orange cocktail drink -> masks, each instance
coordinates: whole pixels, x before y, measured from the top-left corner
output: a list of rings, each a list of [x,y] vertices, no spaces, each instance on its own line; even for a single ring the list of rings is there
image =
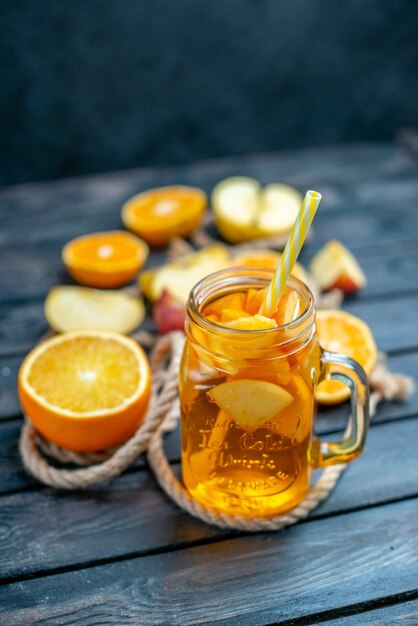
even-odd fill
[[[180,396],[182,411],[182,454],[183,480],[192,495],[202,502],[228,512],[265,515],[290,508],[303,498],[309,486],[310,470],[308,462],[314,410],[314,386],[318,377],[319,347],[314,330],[314,312],[312,298],[307,288],[299,281],[291,279],[287,292],[280,302],[274,318],[267,318],[257,314],[272,272],[261,270],[235,269],[207,278],[194,290],[188,310],[187,332],[188,340],[182,362],[180,380]]]
[[[313,298],[307,286],[296,278],[290,278],[286,289],[280,298],[272,317],[266,317],[258,313],[272,275],[272,271],[254,268],[233,268],[208,276],[193,289],[188,303],[186,329],[187,339],[181,364],[179,385],[181,414],[183,480],[186,487],[197,500],[219,511],[246,516],[266,516],[281,513],[298,504],[308,492],[312,468],[353,460],[361,451],[367,430],[367,380],[361,367],[350,358],[321,351],[315,330],[315,312]],[[342,381],[352,389],[352,419],[346,438],[336,443],[321,442],[312,435],[315,408],[314,391],[319,381],[332,378]]]

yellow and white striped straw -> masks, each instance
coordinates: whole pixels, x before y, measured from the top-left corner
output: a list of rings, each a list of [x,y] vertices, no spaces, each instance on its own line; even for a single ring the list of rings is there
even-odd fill
[[[276,311],[279,299],[285,288],[289,276],[297,259],[305,240],[308,231],[313,220],[322,197],[319,192],[308,190],[305,196],[300,210],[295,222],[273,278],[270,284],[264,301],[260,310],[261,315],[272,316]]]

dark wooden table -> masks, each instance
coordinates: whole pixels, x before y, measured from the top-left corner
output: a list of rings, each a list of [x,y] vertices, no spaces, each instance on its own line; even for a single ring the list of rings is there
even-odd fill
[[[262,533],[255,535],[219,530],[194,520],[171,503],[156,485],[142,459],[112,483],[83,493],[58,493],[39,484],[24,472],[16,449],[22,419],[16,395],[16,374],[23,357],[46,329],[41,306],[49,287],[68,280],[60,262],[61,247],[72,237],[97,230],[121,227],[120,208],[125,198],[145,188],[172,183],[196,184],[209,191],[220,178],[236,174],[252,175],[264,182],[282,180],[298,187],[319,189],[325,196],[316,221],[314,238],[303,254],[306,263],[321,244],[333,236],[342,240],[356,253],[368,276],[369,284],[359,296],[347,301],[344,306],[371,325],[381,350],[387,351],[391,369],[418,376],[418,171],[408,156],[390,144],[342,147],[220,160],[183,167],[139,170],[3,189],[0,193],[1,245],[0,296],[0,491],[0,623],[6,625],[178,624],[221,623],[254,626],[262,624],[418,624],[418,393],[404,404],[383,404],[374,418],[365,452],[346,472],[331,497],[305,522],[276,534]],[[318,433],[334,433],[343,427],[347,407],[320,412],[317,422]],[[167,437],[167,451],[174,466],[179,466],[178,432]]]

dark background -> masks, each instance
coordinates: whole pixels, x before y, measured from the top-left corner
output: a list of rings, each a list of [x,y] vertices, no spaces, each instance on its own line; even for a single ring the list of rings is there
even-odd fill
[[[0,184],[13,183],[140,166],[185,162],[220,156],[342,142],[392,139],[399,128],[418,124],[418,2],[414,0],[193,0],[0,0],[0,103]]]

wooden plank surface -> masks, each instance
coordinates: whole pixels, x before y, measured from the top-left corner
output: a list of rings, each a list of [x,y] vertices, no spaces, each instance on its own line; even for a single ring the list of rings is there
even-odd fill
[[[5,207],[2,213],[8,224],[18,224],[22,218],[27,223],[44,221],[47,225],[60,220],[61,208],[71,208],[74,219],[80,219],[87,211],[83,211],[82,202],[88,204],[88,214],[93,215],[119,208],[125,199],[135,192],[154,186],[174,184],[185,184],[201,186],[208,191],[222,178],[239,174],[257,177],[263,184],[280,180],[298,187],[311,188],[317,185],[333,185],[342,192],[333,194],[326,188],[326,206],[341,208],[344,198],[344,190],[354,202],[387,200],[398,201],[410,192],[405,192],[405,181],[413,181],[417,171],[410,158],[390,143],[339,146],[265,154],[249,155],[206,161],[190,165],[132,170],[7,187],[0,190],[0,201]],[[353,186],[359,187],[356,196],[352,195]],[[47,205],[50,209],[49,216],[43,211]]]
[[[363,612],[358,611],[354,608],[355,613],[351,616],[347,614],[343,617],[336,619],[326,620],[327,626],[417,626],[418,622],[418,600],[410,600],[399,604],[395,604],[374,610]],[[315,623],[324,623],[317,620]]]
[[[0,576],[4,584],[0,590],[1,624],[73,624],[114,623],[168,624],[225,623],[243,626],[272,623],[333,623],[361,624],[384,623],[415,623],[417,590],[418,430],[418,393],[406,403],[385,403],[379,408],[364,455],[351,466],[330,498],[305,523],[275,535],[248,536],[207,526],[179,511],[155,485],[142,458],[119,479],[85,493],[63,494],[39,485],[25,473],[18,458],[17,439],[20,423],[15,387],[17,371],[23,357],[46,329],[42,313],[42,300],[51,285],[70,281],[59,260],[62,245],[73,236],[96,230],[120,227],[120,206],[129,195],[153,186],[180,183],[202,186],[207,192],[223,177],[239,174],[254,176],[265,183],[280,179],[302,189],[318,188],[324,195],[312,243],[304,249],[303,261],[307,263],[321,244],[333,236],[341,239],[355,251],[370,281],[366,289],[356,298],[348,299],[344,307],[366,320],[374,330],[380,349],[390,352],[390,368],[418,377],[418,343],[416,310],[418,302],[418,214],[414,209],[418,200],[418,171],[404,154],[389,145],[368,145],[233,158],[180,167],[125,172],[0,189],[0,248],[7,271],[0,276],[0,391],[0,495]],[[322,434],[343,428],[347,406],[320,412],[315,427]],[[166,440],[167,454],[178,473],[179,443],[177,431]],[[164,253],[152,254],[150,265],[161,261]]]
[[[3,497],[1,502],[2,518],[2,540],[0,544],[0,559],[3,579],[108,559],[119,556],[171,549],[179,544],[186,544],[224,536],[225,532],[195,520],[172,504],[158,488],[146,471],[126,474],[107,485],[90,490],[86,493],[59,493],[54,496],[50,489],[32,492],[25,492]],[[401,429],[397,422],[374,427],[370,432],[366,450],[359,460],[350,467],[329,499],[312,514],[311,519],[418,495],[418,457],[416,453],[416,442],[418,438],[418,418],[402,423]],[[164,519],[164,523],[155,525],[156,518]],[[38,525],[40,517],[44,523]]]
[[[363,318],[371,326],[380,350],[389,351],[418,348],[418,335],[416,331],[416,312],[418,305],[418,294],[405,296],[386,300],[383,307],[380,300],[363,301],[359,300],[346,300],[343,308]],[[47,330],[47,325],[43,315],[43,310],[40,304],[29,303],[24,305],[12,307],[0,306],[0,358],[5,357],[11,358],[19,354],[23,355],[32,348]],[[147,319],[141,327],[146,330],[153,330],[152,320]],[[8,366],[8,362],[3,360],[2,365]]]
[[[417,588],[418,535],[417,500],[410,500],[298,525],[278,534],[258,534],[141,558],[128,559],[105,565],[4,585],[0,590],[0,602],[5,608],[2,618],[13,624],[73,624],[91,626],[93,618],[98,623],[117,623],[122,618],[126,623],[183,625],[205,623],[226,623],[231,625],[248,626],[283,622],[323,611],[325,606],[330,612],[346,606],[413,591]]]

